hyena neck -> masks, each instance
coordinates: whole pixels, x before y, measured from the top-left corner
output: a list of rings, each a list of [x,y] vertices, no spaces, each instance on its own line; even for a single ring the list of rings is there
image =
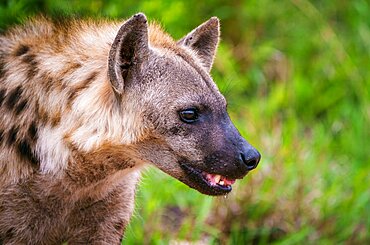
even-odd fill
[[[141,130],[135,126],[138,116],[133,107],[119,105],[107,77],[107,63],[109,50],[119,26],[109,26],[104,24],[96,25],[84,23],[72,23],[68,28],[52,24],[43,20],[22,28],[12,30],[5,36],[0,38],[1,45],[0,50],[0,114],[6,115],[0,119],[0,125],[1,146],[4,150],[0,155],[1,175],[4,180],[16,181],[34,172],[39,171],[43,173],[60,174],[64,171],[76,152],[86,153],[97,150],[103,144],[111,143],[124,145],[134,142],[140,134]]]

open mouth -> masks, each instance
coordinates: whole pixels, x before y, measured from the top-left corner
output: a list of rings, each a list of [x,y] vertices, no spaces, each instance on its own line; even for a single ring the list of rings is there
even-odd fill
[[[203,171],[201,173],[204,179],[206,179],[211,186],[215,186],[217,185],[223,187],[228,187],[235,183],[235,180],[233,179],[229,179],[223,176],[214,174],[207,173]]]
[[[180,164],[187,173],[190,179],[194,182],[192,187],[197,189],[201,192],[210,195],[223,195],[228,193],[232,190],[232,186],[235,182],[235,179],[230,179],[226,177],[219,174],[212,174],[189,166],[185,164]]]

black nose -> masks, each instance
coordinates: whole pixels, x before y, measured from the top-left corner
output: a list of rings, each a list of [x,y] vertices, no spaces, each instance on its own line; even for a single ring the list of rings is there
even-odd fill
[[[247,166],[247,170],[249,171],[255,169],[257,166],[261,158],[261,156],[259,152],[257,150],[253,149],[249,149],[249,150],[243,153],[240,153],[240,157],[242,162]]]

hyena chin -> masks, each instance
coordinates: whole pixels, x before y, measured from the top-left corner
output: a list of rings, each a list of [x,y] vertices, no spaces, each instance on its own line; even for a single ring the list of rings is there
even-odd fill
[[[149,163],[200,192],[209,195],[223,195],[230,192],[235,179],[240,179],[257,166],[261,155],[242,138],[226,113],[226,103],[209,74],[219,40],[219,20],[213,17],[176,42],[155,24],[148,24],[145,15],[137,14],[123,23],[69,20],[64,22],[54,22],[44,18],[36,19],[22,26],[9,29],[0,39],[0,192],[0,244],[52,244],[66,242],[70,244],[118,244],[133,212],[135,190],[141,167]]]

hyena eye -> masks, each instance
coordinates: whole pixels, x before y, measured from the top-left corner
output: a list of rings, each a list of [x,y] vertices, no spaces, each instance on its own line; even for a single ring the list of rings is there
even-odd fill
[[[186,123],[191,123],[195,122],[198,118],[198,112],[196,108],[187,108],[187,109],[180,111],[179,114],[181,120]]]

